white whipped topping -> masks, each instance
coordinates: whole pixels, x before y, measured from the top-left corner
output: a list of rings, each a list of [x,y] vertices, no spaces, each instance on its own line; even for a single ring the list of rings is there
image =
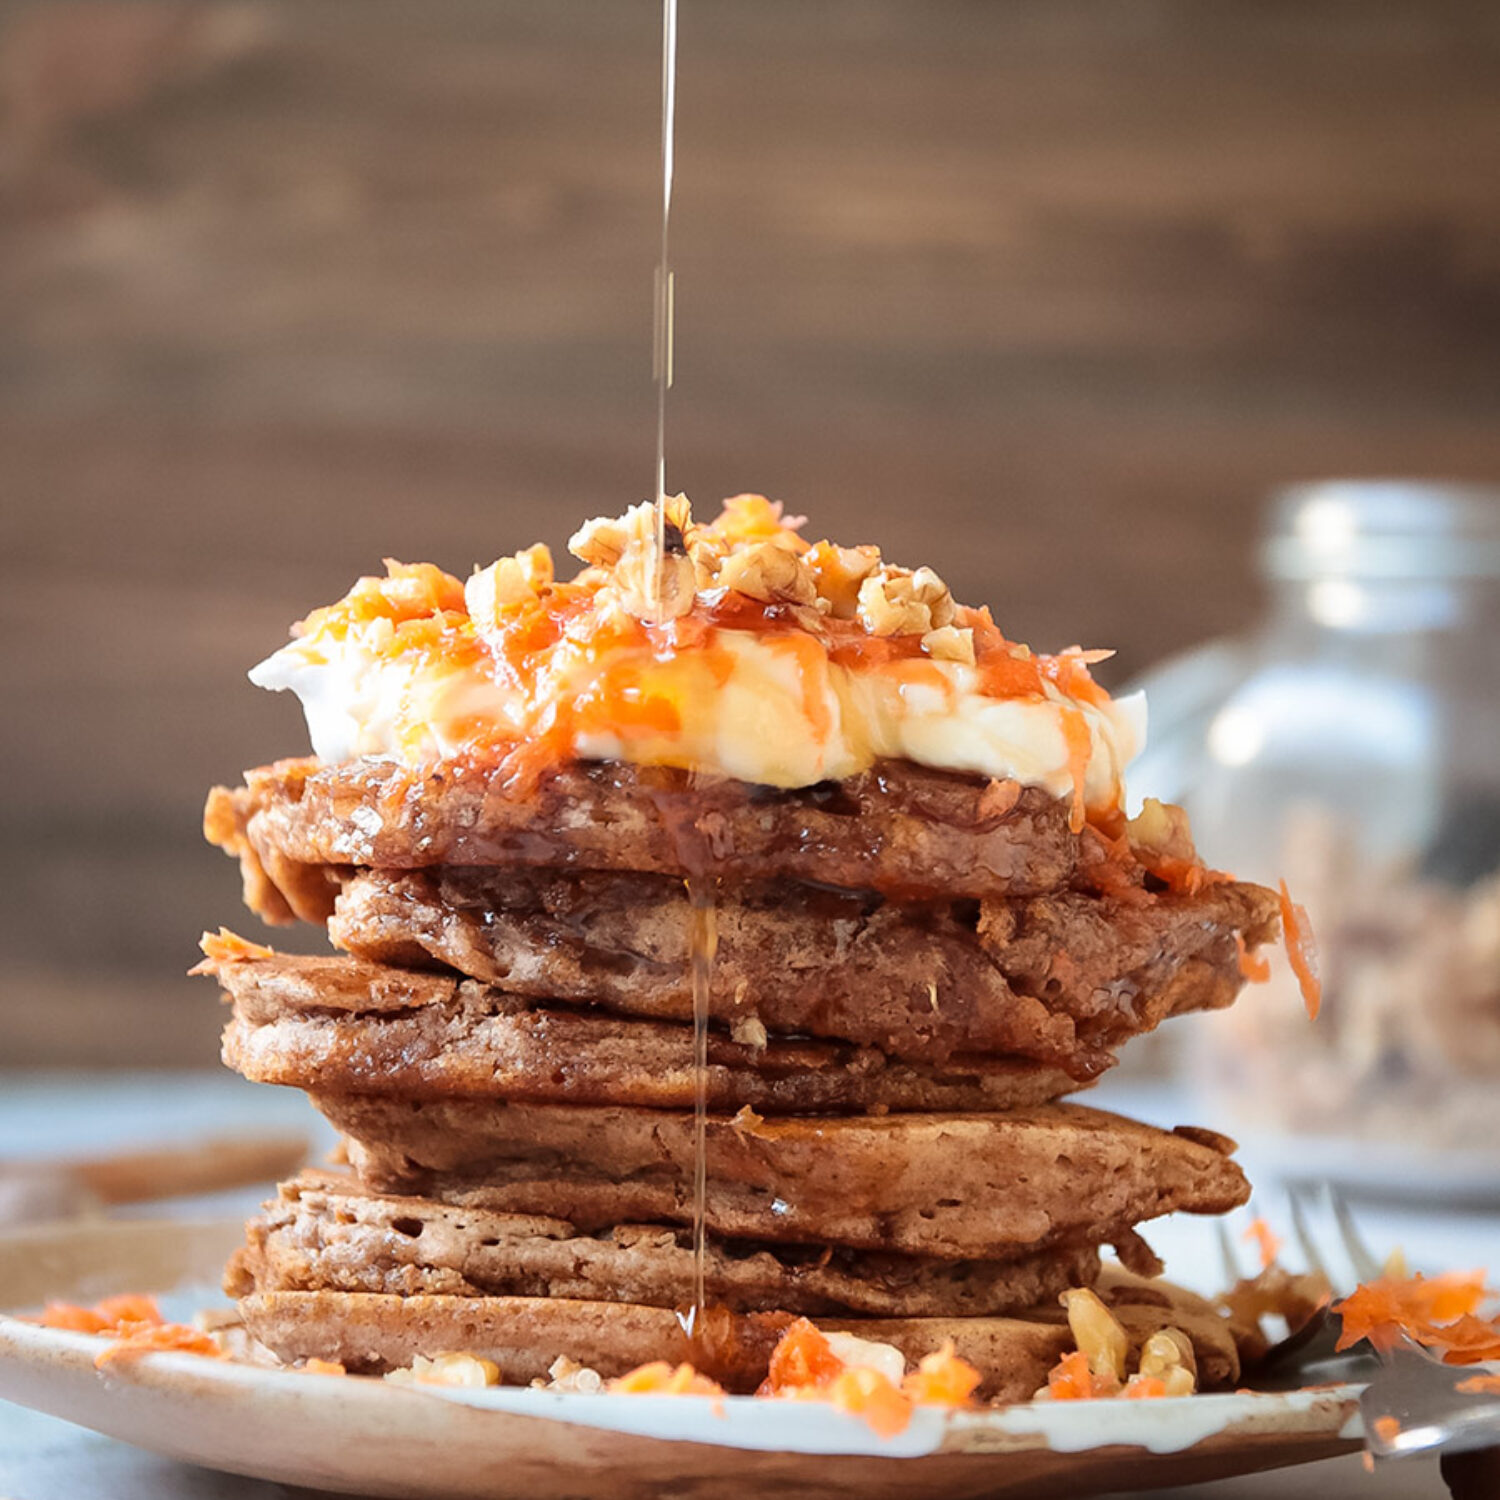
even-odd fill
[[[640,668],[642,686],[674,704],[681,724],[676,732],[579,733],[569,747],[576,758],[680,766],[766,785],[793,787],[851,776],[884,757],[1037,786],[1062,799],[1074,792],[1062,715],[1069,707],[1084,716],[1092,746],[1083,788],[1088,806],[1110,806],[1119,801],[1125,766],[1144,745],[1146,710],[1142,694],[1098,705],[1068,697],[1048,682],[1043,698],[997,698],[979,691],[979,672],[961,662],[923,662],[926,678],[913,682],[882,666],[845,668],[816,653],[796,653],[753,631],[720,629],[714,638],[733,664],[721,681],[692,649],[663,659],[642,648],[623,648]],[[386,622],[376,621],[340,639],[323,634],[292,641],[250,671],[251,681],[267,689],[293,691],[302,702],[315,754],[329,763],[366,755],[393,755],[409,759],[454,754],[479,722],[514,737],[522,734],[537,701],[497,673],[378,651]],[[604,667],[581,654],[560,660],[545,688],[561,700],[585,695]]]

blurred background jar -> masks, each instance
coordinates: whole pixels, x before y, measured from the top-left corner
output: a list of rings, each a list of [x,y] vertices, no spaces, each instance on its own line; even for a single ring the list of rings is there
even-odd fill
[[[1209,864],[1273,886],[1282,878],[1312,919],[1323,977],[1323,1012],[1311,1026],[1285,955],[1273,954],[1270,980],[1246,991],[1232,1011],[1188,1032],[1182,1060],[1195,1084],[1247,1128],[1295,1133],[1304,1145],[1318,1138],[1388,1142],[1404,1157],[1433,1148],[1491,1157],[1500,1180],[1500,489],[1407,482],[1328,482],[1283,491],[1268,510],[1261,559],[1270,605],[1257,631],[1172,660],[1141,682],[1152,699],[1151,747],[1137,765],[1131,794],[1183,803]]]

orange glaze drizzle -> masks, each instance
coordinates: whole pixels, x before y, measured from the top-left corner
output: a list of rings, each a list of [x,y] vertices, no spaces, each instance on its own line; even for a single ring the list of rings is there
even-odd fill
[[[1088,723],[1081,711],[1069,704],[1061,707],[1060,723],[1068,754],[1068,767],[1073,786],[1069,828],[1073,834],[1081,833],[1086,821],[1085,782],[1092,749],[1092,738]]]
[[[462,582],[433,565],[387,561],[388,577],[360,579],[341,602],[312,612],[296,631],[342,639],[352,630],[384,619],[391,632],[370,647],[381,658],[409,657],[415,669],[491,676],[530,706],[521,723],[497,725],[480,713],[448,720],[446,739],[462,747],[452,758],[500,767],[514,786],[523,787],[573,756],[579,735],[614,736],[624,740],[669,738],[682,732],[684,703],[652,688],[649,661],[665,663],[689,654],[704,664],[707,689],[722,688],[735,669],[736,656],[716,639],[720,630],[750,631],[794,659],[802,687],[802,707],[816,738],[826,741],[836,728],[828,699],[829,664],[855,671],[887,673],[898,684],[936,688],[951,702],[957,692],[947,672],[927,655],[917,634],[870,635],[858,619],[825,614],[810,621],[805,607],[759,601],[724,588],[702,592],[686,616],[660,623],[642,622],[618,610],[599,615],[596,583],[549,582],[482,631],[467,614]],[[1071,648],[1055,657],[1040,656],[1004,637],[986,608],[956,607],[954,625],[973,632],[975,688],[988,697],[1029,701],[1069,699],[1096,707],[1108,704],[1108,694],[1093,681],[1088,667],[1109,654]],[[1070,829],[1106,818],[1111,809],[1085,807],[1084,783],[1093,746],[1087,720],[1073,702],[1059,702],[1073,788]],[[734,540],[768,539],[786,533],[778,509],[755,496],[728,500],[719,532]],[[798,538],[799,546],[824,573],[838,571],[840,550],[825,542],[810,548]],[[563,668],[586,684],[580,689],[563,679]]]

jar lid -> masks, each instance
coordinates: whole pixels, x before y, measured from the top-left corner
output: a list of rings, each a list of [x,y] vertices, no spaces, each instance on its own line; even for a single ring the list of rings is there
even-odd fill
[[[1261,555],[1264,571],[1275,580],[1297,581],[1332,575],[1378,579],[1428,579],[1500,577],[1500,487],[1414,480],[1336,480],[1290,486],[1276,493],[1269,508]]]

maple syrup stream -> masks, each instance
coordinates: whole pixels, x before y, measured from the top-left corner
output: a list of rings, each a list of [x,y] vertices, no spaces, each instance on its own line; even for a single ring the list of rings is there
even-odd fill
[[[666,814],[683,866],[693,872],[687,882],[690,899],[689,962],[693,1004],[694,1152],[692,1234],[693,1268],[689,1302],[677,1315],[692,1350],[707,1331],[705,1314],[706,1210],[707,1053],[710,991],[716,942],[714,882],[707,871],[689,807]],[[677,0],[663,0],[661,83],[661,234],[654,290],[653,367],[656,395],[656,450],[653,566],[650,571],[652,613],[657,622],[665,621],[664,593],[667,552],[666,423],[668,393],[673,383],[675,278],[670,263],[670,224],[675,155]],[[691,801],[693,789],[691,777],[686,796]]]

